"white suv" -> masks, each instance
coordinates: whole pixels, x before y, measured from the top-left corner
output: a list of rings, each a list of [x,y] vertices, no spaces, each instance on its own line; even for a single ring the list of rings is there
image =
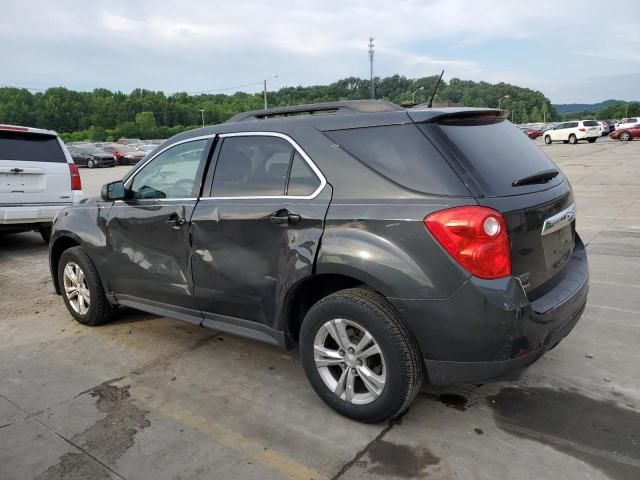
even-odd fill
[[[566,143],[576,144],[579,140],[586,140],[590,143],[594,143],[602,134],[602,128],[596,120],[584,120],[582,121],[573,121],[560,123],[553,128],[544,133],[544,140],[546,144],[550,144],[554,141],[562,141]]]
[[[40,129],[7,125],[0,125],[0,232],[15,232],[36,230],[40,232],[44,240],[48,243],[54,216],[62,209],[80,201],[83,197],[78,169],[61,141],[55,132]]]
[[[618,123],[616,125],[616,130],[619,130],[631,128],[640,123],[640,117],[637,117],[633,118],[626,118],[622,120]]]

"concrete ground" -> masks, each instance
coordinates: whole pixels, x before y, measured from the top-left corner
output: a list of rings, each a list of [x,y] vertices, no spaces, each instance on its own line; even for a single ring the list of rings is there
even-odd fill
[[[334,479],[338,478],[535,479],[640,479],[640,145],[640,141],[622,143],[601,139],[595,144],[540,146],[568,174],[577,195],[577,227],[588,247],[592,288],[584,317],[568,338],[534,365],[517,382],[441,389],[426,388],[400,422],[383,425],[362,425],[340,417],[324,405],[307,384],[296,352],[286,352],[254,342],[133,311],[124,311],[116,322],[96,329],[72,321],[60,297],[54,295],[47,264],[47,250],[37,233],[0,236],[0,479],[226,479],[233,478]],[[102,170],[81,170],[86,193],[97,194],[102,183],[124,175],[125,166]]]

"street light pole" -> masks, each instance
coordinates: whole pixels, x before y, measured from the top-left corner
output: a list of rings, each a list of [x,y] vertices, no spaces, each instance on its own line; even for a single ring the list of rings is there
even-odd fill
[[[417,89],[411,94],[412,98],[412,103],[415,104],[415,94],[420,91],[424,90],[424,86],[422,86]]]
[[[204,117],[204,112],[205,110],[203,109],[198,110],[201,112],[202,122],[202,126],[204,129],[205,124]]]
[[[508,95],[504,95],[506,96],[501,97],[498,102],[498,109],[502,108],[501,107],[501,102],[503,99],[510,98],[510,96]]]
[[[266,110],[268,108],[267,101],[267,81],[270,79],[274,78],[278,78],[278,74],[276,74],[264,79],[263,84],[264,109]]]

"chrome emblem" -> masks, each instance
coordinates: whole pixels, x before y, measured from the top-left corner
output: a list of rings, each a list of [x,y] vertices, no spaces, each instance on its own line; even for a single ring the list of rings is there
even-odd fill
[[[543,236],[559,230],[565,226],[571,223],[575,218],[576,208],[575,203],[570,206],[564,210],[553,216],[545,220],[542,229],[541,235]]]

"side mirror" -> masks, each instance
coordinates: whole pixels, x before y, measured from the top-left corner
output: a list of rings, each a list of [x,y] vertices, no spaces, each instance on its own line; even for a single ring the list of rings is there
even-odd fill
[[[120,200],[125,199],[126,193],[125,188],[123,182],[120,180],[103,185],[101,191],[101,198],[105,201],[109,201]]]

